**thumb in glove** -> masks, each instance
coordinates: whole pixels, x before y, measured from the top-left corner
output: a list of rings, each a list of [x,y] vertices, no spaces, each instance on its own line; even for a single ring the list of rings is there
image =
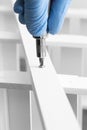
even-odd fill
[[[15,13],[18,13],[19,15],[19,20],[21,24],[25,24],[24,15],[24,0],[17,0],[14,5],[14,9]]]

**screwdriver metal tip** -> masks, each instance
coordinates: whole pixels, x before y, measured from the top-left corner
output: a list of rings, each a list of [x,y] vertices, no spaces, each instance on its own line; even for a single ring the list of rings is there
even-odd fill
[[[46,67],[44,65],[44,58],[39,58],[40,66],[38,67],[42,68]]]

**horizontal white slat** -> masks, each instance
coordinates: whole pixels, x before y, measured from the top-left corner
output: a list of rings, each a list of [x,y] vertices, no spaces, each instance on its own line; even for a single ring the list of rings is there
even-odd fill
[[[12,15],[12,11],[11,8],[7,6],[2,6],[1,4],[0,9],[0,13],[11,13]]]
[[[32,85],[31,78],[28,72],[23,72],[11,71],[7,71],[3,72],[4,71],[0,72],[0,88],[24,88],[32,89]],[[71,75],[57,74],[58,81],[59,81],[61,85],[64,89],[66,93],[77,94],[87,94],[87,79],[86,77],[82,77],[73,75]]]
[[[70,8],[67,13],[66,18],[76,18],[83,19],[87,19],[87,9],[72,9]]]
[[[19,37],[18,33],[8,32],[4,31],[0,31],[0,40],[9,40],[18,41],[19,42],[20,41],[20,37]]]
[[[23,89],[21,88],[26,89],[27,88],[31,90],[32,90],[31,82],[31,78],[28,72],[24,72],[12,71],[3,71],[5,72],[1,71],[3,72],[0,71],[0,88],[18,88]]]
[[[87,47],[87,36],[75,35],[65,35],[62,34],[58,35],[54,35],[56,36],[48,35],[46,42],[47,47],[48,46],[52,46],[57,47],[57,46],[64,47],[72,47],[79,48],[83,48]]]
[[[71,75],[67,75],[59,74],[57,76],[59,81],[60,81],[61,86],[63,87],[66,93],[76,94],[80,94],[83,95],[87,94],[87,77],[83,77]]]

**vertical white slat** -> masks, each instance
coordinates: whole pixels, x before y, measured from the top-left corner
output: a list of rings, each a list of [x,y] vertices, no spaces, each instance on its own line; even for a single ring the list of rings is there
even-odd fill
[[[32,110],[31,108],[32,112],[31,110],[32,116],[31,120],[32,118],[32,129],[30,130],[36,130],[36,129],[40,130],[44,130],[43,125],[41,121],[40,116],[37,105],[35,97],[33,92],[31,93],[31,97],[32,105],[31,103]]]
[[[83,48],[82,51],[82,66],[81,64],[82,67],[81,68],[82,76],[87,76],[87,48]]]
[[[32,124],[33,126],[32,115],[32,93],[33,92],[29,91],[29,104],[30,112],[29,110],[30,116],[30,121],[29,119],[30,123],[30,130],[33,130],[32,126],[33,128]]]
[[[0,44],[0,71],[3,70],[3,62],[2,49],[2,44]]]
[[[77,119],[82,130],[82,114],[81,101],[81,95],[77,95]]]
[[[5,89],[0,89],[0,130],[9,130],[9,121],[8,108],[7,94],[7,90]]]
[[[7,89],[5,89],[4,92],[4,99],[5,105],[4,103],[5,109],[5,113],[6,125],[6,130],[10,130],[9,121],[9,116],[8,103],[7,93]]]
[[[20,71],[20,44],[18,44],[16,45],[17,53],[16,57],[17,65],[17,69],[16,67],[17,71]]]
[[[85,76],[85,59],[86,61],[85,56],[85,48],[82,48],[82,52],[81,63],[81,76]]]

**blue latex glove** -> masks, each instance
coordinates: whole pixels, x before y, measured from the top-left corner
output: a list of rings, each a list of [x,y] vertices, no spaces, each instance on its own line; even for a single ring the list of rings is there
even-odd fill
[[[38,36],[42,36],[46,34],[47,33],[55,34],[59,32],[60,31],[63,24],[65,15],[68,8],[71,0],[51,0],[50,9],[49,8],[49,12],[48,14],[49,0],[17,0],[14,5],[14,11],[17,13],[19,13],[19,20],[22,24],[26,24],[28,30],[32,35],[36,37]]]
[[[17,0],[14,5],[14,11],[19,14],[19,20],[21,24],[25,24],[24,15],[24,0]]]
[[[14,5],[14,11],[17,13],[19,13],[19,20],[22,24],[26,24],[28,30],[32,35],[36,37],[37,35],[37,37],[40,36],[45,35],[47,31],[47,27],[48,11],[48,0],[17,0],[15,4]]]

